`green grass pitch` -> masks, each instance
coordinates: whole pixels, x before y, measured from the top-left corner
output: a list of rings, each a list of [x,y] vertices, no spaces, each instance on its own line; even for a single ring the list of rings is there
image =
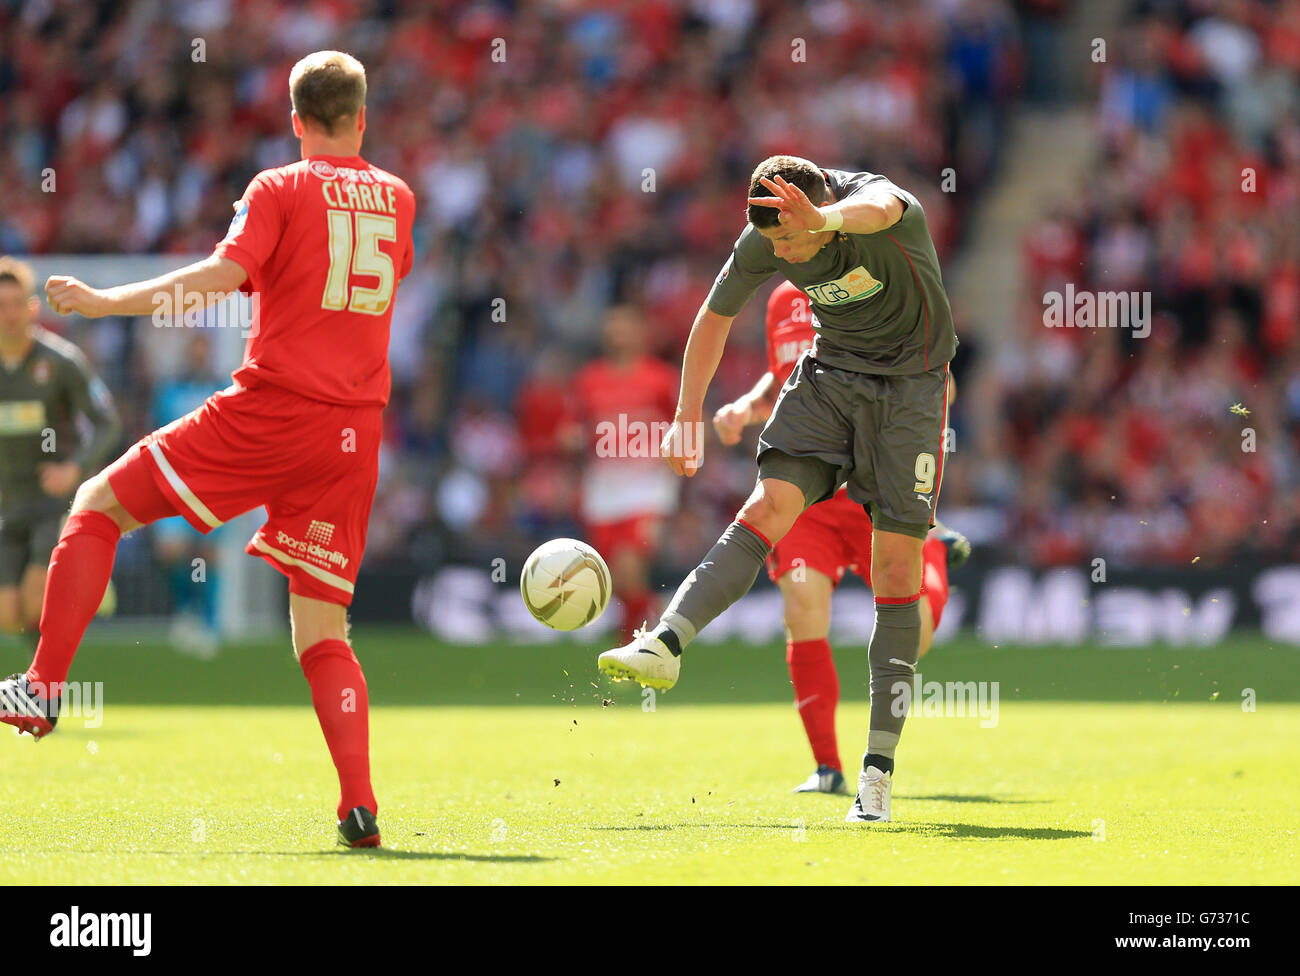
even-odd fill
[[[333,847],[334,775],[299,672],[284,644],[236,646],[207,664],[176,656],[163,647],[100,639],[82,651],[71,678],[104,682],[105,711],[99,728],[69,718],[42,743],[4,735],[4,769],[25,798],[0,810],[0,883],[283,884],[1002,883],[1158,884],[1294,883],[1300,872],[1294,811],[1300,807],[1300,652],[1245,635],[1213,649],[985,648],[964,637],[935,650],[920,667],[926,680],[999,681],[997,727],[981,728],[979,718],[912,717],[900,748],[892,824],[863,827],[842,822],[849,799],[788,792],[812,767],[785,680],[781,647],[693,647],[679,689],[658,695],[650,712],[637,686],[605,684],[594,671],[592,645],[451,648],[412,631],[362,628],[353,635],[371,687],[374,769],[385,848],[375,853]],[[867,719],[864,652],[839,647],[844,703],[838,716],[844,759],[851,764],[862,748]],[[25,664],[25,654],[11,644],[2,650],[11,669]],[[1256,710],[1242,710],[1243,689],[1254,689]]]

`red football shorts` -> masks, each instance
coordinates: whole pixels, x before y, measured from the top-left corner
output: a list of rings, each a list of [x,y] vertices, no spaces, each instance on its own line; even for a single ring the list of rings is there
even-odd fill
[[[645,557],[652,557],[658,547],[662,519],[655,515],[641,515],[610,522],[588,524],[586,528],[591,545],[608,561],[615,558],[618,552],[629,549]]]
[[[136,520],[145,523],[178,514],[203,534],[257,506],[265,506],[269,517],[245,548],[288,576],[290,593],[350,606],[364,548],[370,510],[377,481],[382,407],[327,404],[272,386],[245,387],[236,385],[213,395],[196,410],[141,439],[105,471],[117,499]]]
[[[775,582],[792,570],[801,567],[815,570],[829,577],[837,586],[847,570],[852,570],[870,585],[872,523],[863,506],[850,500],[842,489],[826,501],[815,504],[804,511],[768,557],[767,566],[769,577]]]

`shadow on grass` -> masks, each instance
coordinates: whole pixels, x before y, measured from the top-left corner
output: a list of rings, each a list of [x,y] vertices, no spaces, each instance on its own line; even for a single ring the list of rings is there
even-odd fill
[[[590,826],[590,830],[627,832],[638,831],[671,831],[681,829],[709,830],[720,829],[745,829],[775,831],[839,832],[850,830],[872,830],[893,833],[912,833],[952,839],[993,839],[1058,840],[1092,837],[1091,832],[1047,827],[1019,827],[983,825],[960,823],[941,823],[894,821],[886,825],[866,827],[862,825],[839,823],[835,824],[703,822],[668,824],[650,824],[623,826]]]
[[[378,860],[419,860],[458,861],[492,863],[540,863],[558,860],[557,858],[535,855],[504,855],[476,854],[452,852],[430,852],[408,851],[389,848],[347,850],[341,849],[319,852],[323,854]]]
[[[724,821],[722,822],[687,822],[672,824],[652,824],[621,826],[591,826],[586,829],[601,831],[669,831],[681,829],[708,830],[744,829],[774,831],[792,831],[799,830],[816,832],[823,831],[839,831],[843,825],[807,824],[799,822],[793,823],[745,823]]]
[[[905,800],[949,802],[956,803],[1009,804],[1035,804],[1052,802],[1045,799],[1018,799],[995,795],[965,794],[931,794],[929,795],[899,795],[894,799]]]
[[[1026,827],[996,826],[960,823],[905,822],[892,822],[891,827],[900,832],[926,834],[945,838],[972,839],[1064,840],[1074,838],[1090,838],[1094,835],[1089,831],[1048,827]]]
[[[450,852],[431,852],[407,851],[388,848],[372,849],[350,849],[334,848],[311,851],[278,851],[256,850],[217,851],[169,850],[131,850],[124,852],[133,855],[150,855],[209,858],[216,857],[275,857],[292,858],[345,857],[379,861],[398,860],[457,861],[491,863],[543,863],[560,859],[537,855],[496,855]],[[75,850],[62,849],[43,853],[72,854],[105,854],[104,849],[91,849]]]

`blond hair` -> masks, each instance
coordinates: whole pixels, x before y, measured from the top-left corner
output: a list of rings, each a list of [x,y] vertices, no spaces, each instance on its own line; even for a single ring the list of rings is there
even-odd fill
[[[27,264],[9,256],[0,256],[0,284],[7,283],[16,284],[22,291],[24,297],[30,297],[34,295],[35,289],[35,278],[32,268]]]
[[[310,119],[323,128],[327,135],[334,135],[336,123],[356,116],[365,103],[366,91],[365,67],[355,57],[340,51],[319,51],[308,55],[297,62],[290,74],[290,92],[293,108],[303,120]]]

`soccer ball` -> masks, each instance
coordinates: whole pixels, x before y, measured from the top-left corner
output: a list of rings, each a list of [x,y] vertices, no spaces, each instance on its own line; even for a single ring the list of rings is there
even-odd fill
[[[537,548],[526,560],[521,577],[520,588],[524,604],[538,621],[556,630],[569,631],[583,627],[599,617],[607,605],[612,587],[610,571],[600,554],[589,545],[575,539],[563,538],[550,541]]]

